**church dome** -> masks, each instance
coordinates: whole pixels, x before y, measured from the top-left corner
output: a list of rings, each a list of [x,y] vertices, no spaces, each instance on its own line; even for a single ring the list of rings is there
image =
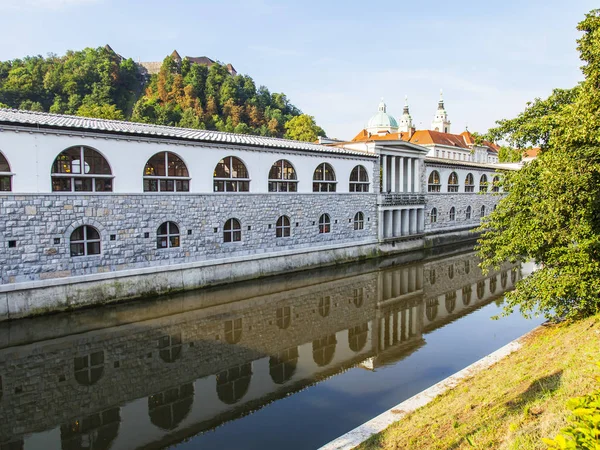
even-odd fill
[[[386,109],[386,105],[382,100],[379,105],[378,112],[369,119],[367,126],[367,130],[375,132],[379,129],[386,129],[389,131],[393,131],[398,128],[398,124],[395,118],[391,115],[387,113]]]

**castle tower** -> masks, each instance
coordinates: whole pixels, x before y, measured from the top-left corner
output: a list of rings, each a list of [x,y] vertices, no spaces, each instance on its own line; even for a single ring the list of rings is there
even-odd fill
[[[438,107],[433,121],[431,125],[432,130],[446,133],[450,133],[450,127],[451,123],[448,119],[448,116],[444,106],[443,95],[442,89],[440,91],[440,99],[438,103]]]
[[[402,116],[399,121],[398,130],[401,132],[409,132],[413,126],[412,118],[409,111],[409,107],[408,103],[407,96],[405,96],[405,103]]]

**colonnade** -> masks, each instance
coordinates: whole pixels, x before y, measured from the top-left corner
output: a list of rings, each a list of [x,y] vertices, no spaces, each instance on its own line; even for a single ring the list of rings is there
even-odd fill
[[[420,192],[420,180],[421,162],[419,158],[387,155],[381,155],[382,177],[382,193],[415,193]]]
[[[421,234],[424,232],[425,220],[424,207],[399,207],[387,209],[380,208],[379,213],[379,235],[380,239],[394,238],[412,235]]]

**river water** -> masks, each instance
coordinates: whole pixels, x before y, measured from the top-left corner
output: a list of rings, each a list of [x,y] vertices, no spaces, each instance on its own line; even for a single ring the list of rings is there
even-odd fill
[[[297,449],[315,448],[324,444],[497,349],[540,324],[542,319],[525,320],[518,313],[495,321],[490,318],[502,311],[503,295],[523,275],[520,267],[508,264],[484,277],[473,252],[456,250],[443,254],[415,254],[294,274],[153,299],[0,324],[0,450],[167,448],[192,449],[276,448]]]

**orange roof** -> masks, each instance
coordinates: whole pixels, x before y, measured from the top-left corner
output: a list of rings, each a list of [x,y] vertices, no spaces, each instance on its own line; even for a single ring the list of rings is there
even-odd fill
[[[458,135],[430,130],[417,130],[410,139],[411,143],[422,145],[435,144],[461,148],[466,149],[470,149],[462,135]]]
[[[528,148],[530,149],[526,149],[523,153],[524,157],[536,157],[540,155],[541,149],[539,148]]]
[[[466,130],[460,134],[465,139],[466,143],[470,145],[474,145],[475,144],[475,140],[472,135],[468,130]]]

